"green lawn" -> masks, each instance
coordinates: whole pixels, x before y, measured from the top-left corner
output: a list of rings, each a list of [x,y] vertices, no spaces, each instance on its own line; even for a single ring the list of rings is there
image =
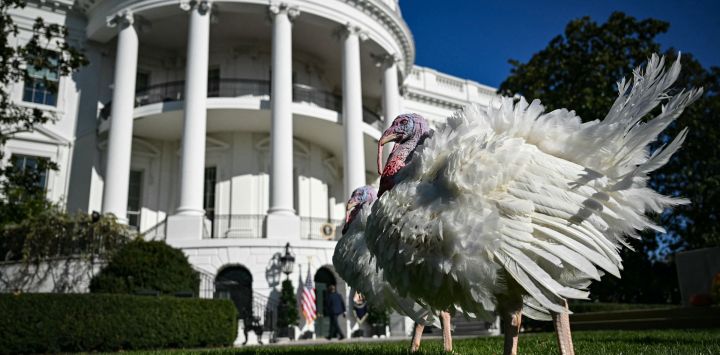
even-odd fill
[[[720,328],[711,330],[663,330],[641,331],[591,331],[577,332],[573,335],[577,355],[590,354],[649,354],[675,354],[679,355],[694,354],[720,354]],[[409,341],[401,341],[366,343],[345,343],[334,341],[324,345],[264,346],[251,346],[233,349],[185,350],[165,351],[135,352],[131,354],[295,354],[320,354],[337,355],[361,353],[366,354],[405,354],[409,345]],[[519,349],[519,354],[558,354],[554,334],[550,333],[521,334]],[[454,345],[454,352],[460,354],[502,354],[502,337],[455,340]],[[435,354],[442,353],[442,343],[437,340],[427,340],[422,343],[421,354]]]

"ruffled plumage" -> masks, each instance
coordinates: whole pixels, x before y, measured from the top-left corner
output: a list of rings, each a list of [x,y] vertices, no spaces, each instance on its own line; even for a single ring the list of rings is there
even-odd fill
[[[385,308],[389,307],[423,325],[439,325],[434,313],[427,308],[420,305],[410,298],[400,297],[392,286],[383,279],[382,272],[376,265],[375,261],[366,246],[364,232],[368,215],[370,214],[370,206],[365,204],[355,218],[351,221],[348,229],[337,243],[333,257],[333,264],[338,273],[346,283],[362,293],[371,306]]]
[[[368,219],[365,235],[368,248],[376,257],[385,277],[401,295],[411,297],[436,309],[461,309],[473,315],[489,317],[497,302],[496,296],[508,291],[508,276],[524,290],[524,314],[537,319],[549,319],[550,312],[562,312],[565,299],[582,299],[588,297],[587,286],[607,272],[620,278],[622,262],[619,252],[627,237],[638,237],[637,230],[651,229],[660,232],[665,231],[645,216],[646,212],[661,213],[664,208],[689,202],[683,199],[664,196],[647,187],[648,174],[664,165],[685,139],[687,131],[683,130],[671,143],[651,153],[648,145],[701,94],[701,90],[684,91],[669,97],[668,90],[680,72],[679,58],[666,73],[663,59],[653,55],[644,71],[636,69],[632,83],[618,82],[619,96],[604,119],[584,123],[571,111],[563,109],[546,113],[538,100],[528,104],[523,97],[516,103],[507,97],[484,108],[469,107],[437,127],[433,136],[417,149],[410,163],[399,174],[398,183],[375,203]],[[660,114],[644,123],[640,120],[664,100]]]

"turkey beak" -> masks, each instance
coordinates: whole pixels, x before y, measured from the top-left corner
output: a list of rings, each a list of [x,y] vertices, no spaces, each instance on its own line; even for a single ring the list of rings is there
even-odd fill
[[[343,224],[342,234],[346,233],[348,229],[351,216],[352,212],[354,209],[358,204],[358,202],[352,200],[348,202],[346,206],[346,216],[344,226]]]
[[[358,204],[358,202],[354,201],[348,201],[348,202],[346,206],[346,215],[345,222],[346,224],[349,223],[351,215],[351,214],[354,209]]]
[[[388,128],[383,134],[378,142],[377,164],[378,172],[381,176],[383,172],[382,156],[383,154],[383,146],[388,143],[396,140],[399,136]]]

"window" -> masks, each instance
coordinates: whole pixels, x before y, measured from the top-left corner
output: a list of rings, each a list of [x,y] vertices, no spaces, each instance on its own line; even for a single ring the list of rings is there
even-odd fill
[[[131,170],[129,178],[128,199],[127,213],[128,225],[133,227],[139,229],[140,225],[141,203],[143,176],[143,172],[138,170]]]
[[[27,71],[28,76],[24,82],[23,101],[52,106],[57,105],[57,100],[59,77],[56,70],[46,68],[38,69],[34,65],[29,65]],[[57,66],[57,53],[49,52],[46,58],[49,61],[48,66],[53,67]]]
[[[205,211],[206,217],[212,221],[214,220],[215,195],[216,175],[216,167],[206,167],[205,170],[203,203],[203,207]]]
[[[220,69],[217,67],[213,67],[208,70],[208,82],[207,91],[208,89],[207,96],[210,97],[220,97],[219,89],[220,91]]]
[[[138,106],[144,105],[149,103],[149,93],[150,77],[150,73],[146,71],[142,71],[138,70],[136,74],[136,91],[135,105]]]
[[[47,186],[47,168],[42,166],[47,162],[47,158],[27,155],[17,155],[13,154],[11,158],[15,169],[20,172],[31,173],[35,173],[36,186],[37,186],[45,190]]]
[[[204,173],[204,183],[203,204],[203,208],[205,211],[205,216],[210,220],[211,224],[211,229],[210,233],[211,239],[215,237],[216,226],[214,222],[215,218],[215,196],[216,174],[216,167],[206,167]]]
[[[148,89],[150,85],[150,73],[146,71],[144,71],[138,70],[136,76],[136,92],[138,92],[143,91]]]

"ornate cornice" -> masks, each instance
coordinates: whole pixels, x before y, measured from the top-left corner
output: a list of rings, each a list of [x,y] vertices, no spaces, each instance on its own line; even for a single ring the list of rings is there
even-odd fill
[[[133,25],[134,21],[134,15],[132,11],[128,9],[126,9],[119,12],[112,16],[108,17],[107,22],[108,27],[115,27],[119,25],[119,27],[129,26]]]
[[[401,71],[406,75],[410,73],[414,64],[415,54],[414,40],[410,31],[407,25],[398,13],[380,1],[376,0],[340,0],[361,10],[388,28],[398,42],[401,46],[403,51],[404,63],[404,70]]]
[[[360,41],[364,41],[368,39],[367,32],[362,29],[361,27],[350,22],[348,22],[344,25],[340,26],[336,32],[336,34],[339,38],[343,38],[343,39],[352,34],[358,36]]]
[[[395,54],[382,54],[384,55],[371,54],[372,59],[375,61],[375,66],[378,67],[387,68],[393,65],[401,62],[401,58]]]
[[[279,3],[271,3],[268,8],[268,11],[271,18],[277,15],[282,13],[286,14],[290,20],[294,20],[298,16],[300,15],[300,11],[298,6],[291,6],[284,2]]]
[[[406,87],[407,92],[405,96],[409,99],[418,102],[430,104],[444,108],[455,110],[461,109],[465,106],[463,103],[455,102],[438,98],[412,91],[413,90]]]
[[[180,0],[180,8],[185,11],[189,11],[196,8],[202,14],[209,12],[212,6],[211,0]]]

